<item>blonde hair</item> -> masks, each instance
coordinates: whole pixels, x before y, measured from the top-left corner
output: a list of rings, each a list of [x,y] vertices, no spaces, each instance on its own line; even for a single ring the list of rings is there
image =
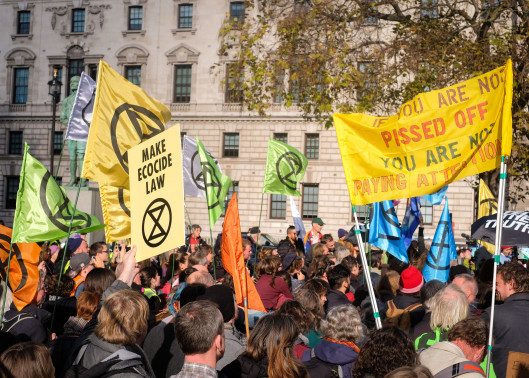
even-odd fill
[[[390,271],[387,271],[386,275],[391,287],[391,289],[394,295],[396,295],[399,288],[399,286],[400,274],[397,272],[393,270],[388,270]]]
[[[454,325],[468,316],[468,308],[469,304],[465,293],[457,286],[453,284],[450,284],[439,291],[431,298],[426,302],[426,306],[431,310],[430,326],[433,331],[438,327],[444,330],[448,330],[454,326]]]
[[[322,319],[320,329],[322,334],[326,337],[341,341],[351,341],[356,342],[362,339],[365,333],[365,328],[361,321],[360,315],[357,309],[351,305],[340,305],[342,306],[333,307],[328,313],[325,319]]]
[[[104,303],[98,317],[98,324],[95,330],[95,335],[103,340],[113,344],[131,345],[136,343],[146,335],[148,326],[149,307],[147,301],[143,295],[136,291],[128,289],[126,290],[121,290],[109,296]]]

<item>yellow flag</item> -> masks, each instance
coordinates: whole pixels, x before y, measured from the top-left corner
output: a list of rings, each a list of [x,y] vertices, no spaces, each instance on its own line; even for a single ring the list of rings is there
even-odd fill
[[[93,116],[86,147],[82,176],[96,182],[116,187],[129,188],[127,151],[141,142],[163,131],[171,116],[169,109],[164,105],[151,97],[141,88],[131,83],[115,71],[105,62],[101,60],[99,66]]]
[[[128,189],[115,187],[109,185],[99,184],[102,212],[105,225],[105,239],[107,242],[111,242],[129,239],[131,230],[130,217],[130,193]]]
[[[180,133],[180,125],[175,125],[167,130],[132,148],[129,153],[131,171],[130,180],[130,196],[135,199],[131,203],[131,242],[138,247],[136,257],[137,261],[141,261],[168,251],[184,244],[185,238],[184,196],[182,157],[181,144],[179,143]]]
[[[488,187],[482,179],[479,180],[479,186],[478,219],[482,217],[492,215],[497,213],[497,204],[496,199]]]
[[[512,142],[512,64],[509,59],[506,65],[481,75],[445,88],[421,94],[401,106],[398,113],[387,117],[378,117],[365,114],[334,114],[334,120],[343,166],[352,204],[361,205],[379,201],[413,197],[433,193],[450,183],[471,175],[497,168],[501,160],[501,155],[510,155]]]

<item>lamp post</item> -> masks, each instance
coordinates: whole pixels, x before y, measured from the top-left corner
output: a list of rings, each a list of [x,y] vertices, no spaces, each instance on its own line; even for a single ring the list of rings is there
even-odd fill
[[[50,165],[50,172],[53,178],[54,174],[54,137],[55,133],[56,111],[56,106],[60,99],[61,88],[62,84],[60,80],[58,80],[58,69],[54,67],[52,80],[48,81],[49,91],[49,95],[52,96],[52,120],[51,135],[50,146],[51,150]]]

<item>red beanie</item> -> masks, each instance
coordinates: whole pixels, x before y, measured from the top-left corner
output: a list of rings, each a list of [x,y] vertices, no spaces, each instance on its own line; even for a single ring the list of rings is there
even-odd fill
[[[413,266],[409,266],[409,267],[402,271],[399,284],[399,288],[402,293],[410,294],[415,293],[419,291],[423,285],[424,280],[422,274],[418,269]]]

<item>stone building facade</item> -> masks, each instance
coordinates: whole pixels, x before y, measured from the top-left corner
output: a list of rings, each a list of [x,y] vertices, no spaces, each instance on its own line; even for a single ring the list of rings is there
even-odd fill
[[[338,228],[350,228],[353,224],[350,204],[338,147],[334,130],[303,120],[295,109],[287,109],[275,104],[267,118],[249,112],[236,102],[238,93],[227,85],[226,73],[227,61],[218,55],[219,30],[227,17],[242,19],[245,2],[224,0],[24,0],[0,0],[0,174],[0,216],[9,226],[12,221],[21,162],[23,141],[30,145],[32,153],[48,167],[52,151],[51,102],[47,83],[56,67],[63,83],[61,99],[68,88],[69,78],[83,71],[95,78],[99,59],[104,59],[119,72],[169,107],[172,113],[172,123],[178,123],[187,135],[200,138],[211,153],[218,158],[223,169],[237,185],[232,189],[238,191],[242,230],[258,224],[261,216],[261,230],[281,239],[292,220],[288,200],[279,196],[261,195],[268,138],[281,138],[308,155],[309,165],[301,189],[303,196],[296,198],[297,207],[307,219],[305,227],[310,228],[310,217],[317,215],[327,222],[324,231],[336,234]],[[456,236],[469,231],[474,212],[474,191],[468,181],[461,181],[451,185],[448,192]],[[202,224],[205,236],[209,236],[206,206],[204,199],[186,198],[187,222]],[[60,161],[59,175],[65,183],[69,178],[66,148],[61,155],[64,126],[57,122],[53,135],[56,167]],[[432,237],[443,207],[424,207],[427,235]],[[401,218],[404,212],[406,199],[397,207]],[[220,220],[212,231],[214,235],[221,231]]]

